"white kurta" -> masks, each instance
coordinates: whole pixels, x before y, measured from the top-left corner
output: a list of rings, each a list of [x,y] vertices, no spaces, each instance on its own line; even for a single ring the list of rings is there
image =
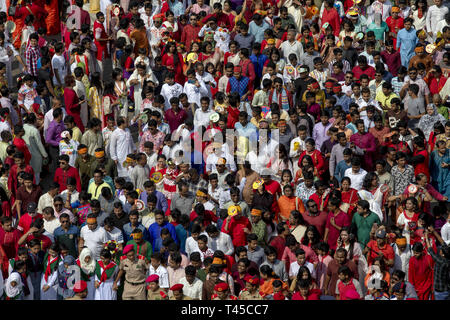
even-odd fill
[[[81,104],[80,112],[80,116],[83,124],[86,128],[88,120],[88,115],[87,98],[86,89],[82,81],[76,80],[76,84],[74,88],[73,88],[77,94],[78,98],[81,100],[82,96],[87,101]]]
[[[40,296],[41,300],[56,300],[57,298],[57,289],[58,285],[57,278],[57,270],[56,270],[49,276],[47,282],[44,277],[45,273],[42,274],[41,285],[40,291],[41,290]],[[48,284],[51,287],[45,292],[43,291],[43,287]]]
[[[35,126],[28,124],[24,124],[23,129],[24,127],[25,134],[23,137],[32,156],[31,161],[30,159],[30,164],[34,171],[38,178],[42,169],[42,159],[48,157],[47,151],[46,152],[41,140],[40,134],[38,130]],[[38,180],[35,181],[38,183]]]
[[[147,73],[143,76],[139,75],[137,69],[132,73],[132,74],[128,80],[127,83],[127,87],[131,89],[131,81],[136,80],[140,81],[139,82],[139,83],[134,85],[134,99],[135,109],[134,114],[135,116],[139,114],[143,99],[142,100],[143,80],[145,77],[147,81],[151,81],[154,82],[157,87],[159,83],[157,79],[153,73]]]
[[[116,277],[119,269],[118,266],[117,266],[112,276],[104,282],[100,283],[100,286],[96,289],[95,290],[95,300],[117,300],[117,291],[113,290],[113,284],[114,280]],[[95,276],[95,281],[100,281],[96,274]],[[104,269],[100,267],[100,271],[103,273]],[[120,286],[120,281],[116,284]]]
[[[123,167],[123,162],[125,161],[128,154],[133,153],[136,149],[129,128],[124,129],[118,128],[111,134],[110,143],[110,150],[111,160],[118,161],[117,165],[118,177],[127,177],[128,173],[127,168]]]

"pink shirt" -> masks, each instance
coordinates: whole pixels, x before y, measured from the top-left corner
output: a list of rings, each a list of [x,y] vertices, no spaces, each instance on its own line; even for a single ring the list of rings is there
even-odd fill
[[[283,253],[282,259],[281,259],[284,263],[285,261],[286,268],[286,272],[289,272],[289,270],[291,263],[298,261],[297,260],[295,253],[291,251],[288,247],[286,247]],[[305,257],[308,262],[315,264],[319,262],[319,260],[315,252],[309,247],[302,244],[298,246],[305,251]]]

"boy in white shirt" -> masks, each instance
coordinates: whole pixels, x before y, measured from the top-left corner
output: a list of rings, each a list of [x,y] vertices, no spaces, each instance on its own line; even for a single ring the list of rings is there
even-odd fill
[[[178,83],[176,83],[174,77],[174,73],[170,72],[166,74],[165,78],[165,82],[162,86],[160,95],[161,94],[165,99],[164,106],[164,111],[170,109],[170,100],[173,96],[178,98],[181,93],[183,93],[183,86],[182,86]]]
[[[151,256],[149,270],[148,269],[148,274],[149,276],[153,274],[155,274],[159,276],[159,281],[160,287],[166,291],[168,291],[169,287],[169,278],[167,269],[161,265],[162,255],[158,252],[154,252]]]

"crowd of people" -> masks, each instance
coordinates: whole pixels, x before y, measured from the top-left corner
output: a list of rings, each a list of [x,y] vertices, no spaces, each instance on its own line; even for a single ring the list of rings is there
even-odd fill
[[[425,0],[278,0],[73,0],[1,1],[0,24],[0,225],[0,299],[5,300],[434,300],[450,300],[450,123],[449,119],[450,91],[450,1],[434,0],[432,6]],[[13,63],[24,71],[16,80],[13,76]]]

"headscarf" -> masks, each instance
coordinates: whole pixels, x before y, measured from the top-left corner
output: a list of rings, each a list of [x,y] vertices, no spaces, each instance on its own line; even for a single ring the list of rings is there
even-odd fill
[[[66,255],[63,260],[63,263],[58,266],[58,272],[61,274],[65,274],[66,272],[65,264],[69,265],[70,266],[75,264],[75,259],[74,257],[70,255]]]
[[[72,255],[68,255],[64,257],[63,262],[58,267],[58,283],[59,285],[57,289],[58,293],[63,297],[63,299],[74,296],[73,295],[73,291],[68,287],[68,282],[70,277],[74,274],[74,270],[69,270],[65,268],[66,264],[70,266],[76,265],[75,260],[75,259]]]
[[[81,268],[86,274],[90,274],[94,272],[95,271],[96,263],[93,257],[91,250],[88,248],[84,248],[81,252],[79,258],[80,266]],[[85,258],[89,256],[91,259],[89,263],[87,263],[85,262]]]
[[[7,280],[5,286],[5,291],[6,295],[10,298],[14,298],[15,297],[21,292],[23,285],[20,274],[16,272],[12,272],[8,279]],[[11,282],[16,282],[17,284],[14,288],[11,284]]]
[[[446,121],[445,119],[442,115],[437,112],[437,108],[434,104],[430,104],[428,105],[427,105],[426,109],[431,108],[433,108],[433,113],[434,114],[430,115],[427,113],[424,114],[419,121],[418,126],[423,132],[425,136],[427,140],[429,136],[433,129],[435,123],[440,122],[441,122],[444,126]]]

